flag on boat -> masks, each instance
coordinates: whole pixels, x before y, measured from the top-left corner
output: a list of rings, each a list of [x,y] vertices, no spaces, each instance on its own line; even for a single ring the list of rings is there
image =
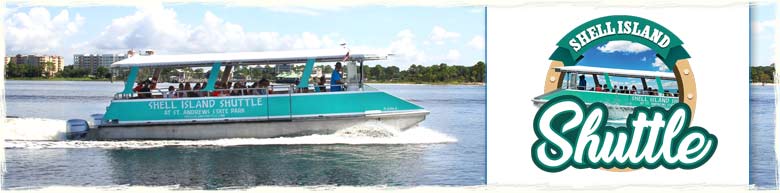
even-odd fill
[[[345,56],[342,61],[343,63],[343,61],[347,61],[349,58],[349,52],[348,50]]]

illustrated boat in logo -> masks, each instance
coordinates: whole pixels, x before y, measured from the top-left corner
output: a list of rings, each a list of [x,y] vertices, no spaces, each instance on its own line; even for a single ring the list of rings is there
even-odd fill
[[[315,50],[169,55],[138,55],[112,64],[112,68],[129,70],[124,90],[116,94],[104,113],[93,115],[95,120],[92,126],[86,127],[76,121],[68,132],[91,139],[109,140],[120,139],[207,139],[230,138],[266,138],[320,134],[327,134],[368,122],[377,122],[390,129],[405,130],[423,121],[429,112],[422,107],[364,84],[362,70],[364,61],[387,60],[388,53],[336,49],[332,50]],[[132,90],[141,69],[150,69],[153,80],[157,80],[162,68],[211,68],[210,72],[222,72],[220,77],[217,73],[208,73],[208,78],[202,90],[180,90],[170,91],[166,88],[152,89],[148,92],[139,92]],[[235,84],[231,78],[232,67],[254,65],[306,64],[298,84],[272,84],[254,87],[248,86],[237,89],[228,89],[227,84]],[[327,85],[308,84],[314,64],[325,62],[332,64],[338,62],[345,63],[345,83],[341,85]]]
[[[563,66],[561,67],[555,67],[555,71],[564,74],[564,78],[559,88],[536,97],[532,101],[538,107],[550,100],[558,96],[567,95],[575,96],[581,99],[588,105],[596,102],[600,102],[606,105],[609,109],[609,119],[624,119],[632,112],[634,108],[639,106],[648,107],[661,107],[667,110],[673,105],[679,102],[679,93],[664,88],[663,81],[676,81],[674,73],[607,68],[584,66]],[[629,78],[635,78],[641,80],[641,85],[614,85],[611,79],[616,77]],[[588,85],[585,78],[592,78],[594,84]],[[604,78],[602,83],[599,77]],[[654,82],[648,82],[649,79]]]

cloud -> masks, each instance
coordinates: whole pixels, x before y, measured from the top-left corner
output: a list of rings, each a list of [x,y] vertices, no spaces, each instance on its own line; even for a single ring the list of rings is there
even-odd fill
[[[766,30],[774,29],[775,27],[776,20],[765,20],[763,21],[752,21],[751,24],[752,32],[755,34],[759,34],[765,31]]]
[[[658,71],[667,71],[669,70],[667,66],[665,64],[660,58],[656,57],[654,63],[653,61],[652,66],[658,68]]]
[[[430,40],[436,44],[440,45],[444,44],[444,43],[449,40],[456,39],[461,36],[460,35],[459,33],[453,32],[448,31],[442,27],[438,26],[434,26],[432,30]]]
[[[485,44],[485,40],[484,37],[478,35],[476,36],[475,36],[466,44],[478,50],[480,50],[484,49]]]
[[[625,53],[639,53],[647,51],[651,50],[650,49],[650,48],[641,44],[632,42],[630,41],[620,40],[618,41],[611,41],[606,44],[602,46],[597,47],[597,49],[604,53],[624,52]]]
[[[459,51],[454,49],[450,49],[452,50],[449,50],[446,56],[446,57],[445,61],[449,64],[453,64],[457,63],[460,59],[461,55]]]
[[[409,65],[414,64],[423,64],[427,59],[424,51],[418,49],[415,43],[415,36],[410,29],[404,29],[397,33],[396,38],[389,46],[389,51],[395,55],[390,57],[390,61],[395,65],[399,66],[399,68],[406,69]]]
[[[160,3],[140,6],[134,14],[115,19],[95,38],[88,42],[79,44],[78,50],[94,52],[110,52],[121,53],[129,49],[151,49],[156,50],[160,53],[194,53],[217,52],[258,51],[296,49],[338,48],[337,35],[320,35],[309,32],[305,32],[294,34],[283,34],[276,32],[253,32],[247,31],[240,25],[225,21],[211,12],[205,12],[201,23],[193,26],[179,22],[175,10],[163,7]]]
[[[51,54],[51,52],[64,48],[63,41],[67,38],[79,32],[79,29],[84,23],[85,18],[78,14],[72,17],[68,10],[62,10],[56,16],[52,17],[48,10],[44,8],[36,7],[30,9],[28,13],[21,12],[12,14],[7,17],[4,22],[6,29],[5,34],[7,54]]]

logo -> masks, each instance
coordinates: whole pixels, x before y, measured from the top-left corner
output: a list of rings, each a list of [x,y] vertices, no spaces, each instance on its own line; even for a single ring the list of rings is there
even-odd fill
[[[539,168],[548,172],[559,172],[569,167],[581,169],[591,168],[622,169],[657,168],[661,166],[668,169],[694,169],[706,163],[717,149],[718,139],[703,128],[690,125],[694,115],[697,97],[695,79],[688,60],[690,56],[684,48],[682,40],[669,30],[659,24],[644,18],[625,15],[616,15],[593,19],[575,28],[558,41],[558,47],[549,58],[551,62],[545,81],[544,93],[531,100],[539,109],[534,119],[533,128],[537,139],[532,146],[532,160]]]
[[[578,169],[591,168],[629,168],[634,169],[645,168],[652,169],[662,166],[669,169],[681,168],[686,169],[696,168],[707,162],[715,152],[718,142],[716,137],[700,127],[690,127],[690,109],[685,103],[677,103],[668,110],[658,107],[647,108],[643,107],[636,107],[632,114],[628,116],[626,127],[617,127],[607,126],[608,114],[607,107],[601,103],[596,103],[586,106],[584,102],[575,96],[560,96],[544,104],[536,114],[533,122],[534,132],[538,139],[532,144],[532,158],[534,162],[540,169],[550,172],[558,172],[564,170],[570,166]]]

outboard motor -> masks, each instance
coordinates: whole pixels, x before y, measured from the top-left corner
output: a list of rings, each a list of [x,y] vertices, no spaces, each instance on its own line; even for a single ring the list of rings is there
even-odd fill
[[[71,140],[84,139],[87,135],[89,129],[89,125],[87,121],[80,119],[71,119],[67,121],[66,134],[66,139]]]

